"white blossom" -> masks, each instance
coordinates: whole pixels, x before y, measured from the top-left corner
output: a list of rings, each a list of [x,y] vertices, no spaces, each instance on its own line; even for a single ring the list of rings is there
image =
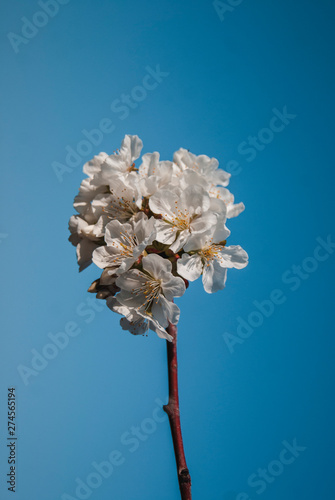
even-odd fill
[[[150,197],[160,188],[170,183],[175,175],[176,170],[178,171],[177,165],[170,161],[159,161],[160,157],[158,152],[154,152],[143,155],[141,164],[138,171],[140,179],[139,182],[139,189],[143,197]]]
[[[208,195],[201,186],[191,185],[184,190],[176,189],[164,189],[160,190],[153,196],[149,199],[149,206],[153,213],[162,216],[156,223],[157,234],[156,239],[160,242],[170,245],[170,249],[176,253],[186,244],[191,234],[201,232],[205,230],[209,227],[215,225],[217,218],[215,214],[209,210],[210,206],[210,199]]]
[[[174,153],[174,161],[182,170],[189,169],[194,170],[208,180],[211,185],[216,185],[227,186],[231,175],[223,170],[218,168],[219,164],[218,160],[214,158],[210,158],[205,155],[201,155],[197,156],[193,154],[185,149],[181,148],[178,151]]]
[[[185,246],[185,252],[177,262],[177,268],[179,275],[190,281],[194,281],[202,275],[202,280],[204,288],[207,293],[212,293],[224,288],[226,280],[227,268],[233,268],[242,269],[248,264],[248,254],[239,246],[226,246],[226,239],[230,233],[221,220],[219,225],[213,230],[201,234],[193,235]]]
[[[136,170],[135,161],[139,158],[143,145],[141,139],[136,135],[132,136],[130,135],[126,135],[122,142],[120,149],[113,154],[105,158],[100,170],[95,173],[92,180],[93,184],[100,185],[111,185],[116,178],[121,178],[126,182],[130,174],[131,177]]]
[[[79,215],[72,216],[68,225],[71,235],[69,239],[76,247],[77,257],[80,271],[86,268],[92,261],[93,251],[102,244],[106,225],[110,220],[115,218],[121,221],[127,221],[139,211],[138,204],[141,204],[141,197],[136,188],[136,182],[132,181],[133,187],[126,183],[124,173],[133,170],[133,163],[138,157],[142,148],[142,141],[136,136],[128,136],[124,138],[119,153],[109,156],[105,153],[101,153],[85,164],[82,170],[89,176],[81,182],[79,192],[74,201],[74,207]]]
[[[156,254],[150,254],[142,258],[142,263],[143,271],[136,269],[131,269],[117,278],[116,284],[121,290],[117,297],[117,301],[122,305],[133,308],[141,315],[148,314],[158,321],[161,326],[167,328],[169,324],[177,324],[180,316],[180,311],[177,305],[173,301],[174,297],[179,297],[183,295],[186,289],[183,279],[172,274],[172,265],[170,261]]]
[[[149,329],[157,333],[157,335],[161,338],[171,341],[172,337],[167,332],[165,328],[150,314],[144,311],[140,313],[134,308],[129,307],[122,305],[118,302],[117,298],[113,296],[109,296],[106,301],[108,307],[113,311],[124,316],[120,321],[121,327],[134,335],[146,335]]]
[[[113,220],[107,224],[105,232],[105,239],[106,245],[98,247],[93,253],[93,262],[99,267],[103,269],[109,267],[109,274],[120,274],[130,268],[140,256],[147,246],[153,242],[156,233],[155,228],[155,220],[152,216],[150,220],[142,211],[135,216],[133,220],[128,223],[121,224],[118,220]]]
[[[135,335],[145,335],[150,328],[161,338],[172,340],[167,330],[170,324],[178,324],[180,311],[174,299],[182,296],[189,282],[201,277],[205,291],[211,294],[225,287],[228,267],[240,269],[246,266],[248,261],[247,253],[238,245],[228,246],[226,241],[230,234],[226,226],[227,219],[238,216],[244,209],[244,203],[235,203],[234,196],[228,189],[230,174],[221,169],[217,160],[204,155],[195,155],[182,147],[173,154],[173,161],[161,159],[158,152],[145,153],[136,167],[143,145],[141,139],[135,135],[126,135],[119,149],[111,155],[101,153],[85,164],[83,170],[87,177],[82,182],[74,202],[74,207],[77,213],[70,218],[69,227],[71,234],[69,239],[75,247],[80,271],[84,269],[92,262],[103,271],[101,276],[93,282],[88,291],[96,294],[98,299],[105,299],[109,308],[122,316],[121,326]]]

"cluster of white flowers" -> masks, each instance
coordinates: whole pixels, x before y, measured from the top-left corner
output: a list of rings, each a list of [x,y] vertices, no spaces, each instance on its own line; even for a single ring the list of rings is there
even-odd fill
[[[205,155],[197,156],[182,148],[175,152],[172,161],[161,161],[158,152],[144,154],[140,165],[136,167],[134,162],[139,158],[143,145],[138,136],[126,135],[119,150],[110,156],[102,152],[84,165],[83,170],[88,177],[83,180],[73,205],[78,214],[71,217],[69,224],[71,235],[69,239],[76,247],[79,269],[84,270],[92,261],[103,270],[99,279],[91,284],[89,291],[106,300],[109,308],[122,315],[121,326],[134,334],[144,334],[149,328],[163,338],[172,340],[166,330],[169,324],[177,324],[181,312],[173,299],[184,294],[189,281],[193,281],[201,276],[205,292],[212,293],[224,288],[226,279],[227,268],[242,268],[247,265],[248,255],[240,246],[226,246],[226,240],[230,233],[225,224],[227,219],[239,215],[244,209],[243,203],[234,204],[234,197],[226,187],[229,182],[230,174],[218,168],[218,161]]]

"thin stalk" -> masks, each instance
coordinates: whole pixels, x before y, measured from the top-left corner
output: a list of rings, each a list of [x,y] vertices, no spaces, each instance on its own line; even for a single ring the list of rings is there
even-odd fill
[[[176,461],[179,485],[182,500],[192,500],[191,489],[191,479],[189,471],[187,467],[186,462],[183,443],[181,430],[178,388],[178,376],[177,353],[177,328],[170,323],[167,329],[167,331],[173,338],[172,342],[167,341],[168,374],[169,386],[169,399],[168,404],[162,407],[169,417],[170,425]]]

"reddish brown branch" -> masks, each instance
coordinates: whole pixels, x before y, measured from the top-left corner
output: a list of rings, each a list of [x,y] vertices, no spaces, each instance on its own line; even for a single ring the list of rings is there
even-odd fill
[[[187,467],[186,463],[181,430],[178,389],[177,340],[177,330],[176,326],[169,324],[167,331],[173,338],[172,342],[167,341],[168,370],[169,388],[169,403],[163,407],[169,418],[175,454],[180,491],[182,500],[191,500],[191,479],[189,471]]]

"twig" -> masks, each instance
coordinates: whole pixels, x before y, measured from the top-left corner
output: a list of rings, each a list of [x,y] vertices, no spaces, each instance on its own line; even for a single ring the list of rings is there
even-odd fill
[[[177,328],[170,323],[167,329],[167,331],[173,338],[172,342],[167,341],[168,372],[169,386],[169,399],[168,404],[163,406],[164,411],[168,414],[171,429],[177,468],[178,478],[181,495],[182,500],[192,500],[191,489],[191,479],[189,471],[187,467],[186,462],[181,431],[180,416],[178,389],[178,376],[177,353]]]

